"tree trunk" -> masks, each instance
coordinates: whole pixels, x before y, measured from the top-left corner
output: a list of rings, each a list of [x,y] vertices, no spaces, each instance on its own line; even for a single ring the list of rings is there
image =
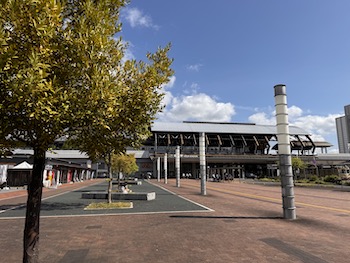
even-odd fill
[[[118,171],[118,191],[120,188],[121,179],[120,181],[121,174],[121,173],[122,172]]]
[[[112,203],[112,188],[113,184],[112,180],[113,178],[112,174],[111,159],[111,155],[109,155],[108,158],[108,165],[107,163],[109,177],[108,194],[108,203]]]
[[[43,179],[43,173],[45,166],[45,157],[46,151],[41,149],[34,149],[34,159],[32,175],[31,179],[28,183],[28,187],[27,192],[28,192],[25,225],[23,243],[24,248],[23,255],[23,263],[34,263],[39,262],[39,227],[41,204],[42,195]]]

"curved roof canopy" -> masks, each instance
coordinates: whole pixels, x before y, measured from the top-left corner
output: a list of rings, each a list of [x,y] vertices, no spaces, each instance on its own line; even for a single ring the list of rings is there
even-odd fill
[[[277,129],[275,125],[257,125],[253,123],[233,123],[211,122],[155,122],[151,127],[151,132],[186,133],[197,133],[201,132],[208,133],[214,133],[237,134],[256,134],[254,135],[263,134],[269,134],[273,135],[277,134]],[[289,126],[290,135],[308,136],[311,134],[306,131],[298,127],[294,126]]]

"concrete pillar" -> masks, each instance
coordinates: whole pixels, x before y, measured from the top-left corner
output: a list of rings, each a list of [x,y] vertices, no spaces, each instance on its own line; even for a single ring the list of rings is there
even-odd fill
[[[197,179],[198,178],[196,172],[197,171],[196,168],[196,164],[195,163],[191,163],[191,178]]]
[[[161,167],[161,162],[160,157],[157,157],[157,181],[160,182]]]
[[[168,180],[167,175],[167,171],[168,173],[167,168],[167,153],[165,153],[164,156],[164,182],[166,185]]]
[[[283,215],[285,219],[296,219],[296,211],[294,199],[294,187],[290,145],[289,134],[288,112],[287,105],[286,86],[281,84],[274,86],[275,96],[276,120],[277,133],[278,147],[279,161],[281,177],[282,197],[283,211]]]
[[[205,133],[200,133],[199,140],[199,152],[200,166],[201,184],[201,193],[202,195],[206,195],[206,167],[205,148]]]
[[[176,181],[176,186],[179,187],[180,187],[180,146],[177,146],[175,152],[175,165]]]

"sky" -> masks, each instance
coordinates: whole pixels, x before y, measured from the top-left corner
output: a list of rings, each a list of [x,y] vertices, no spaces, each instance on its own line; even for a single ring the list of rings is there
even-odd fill
[[[216,1],[194,0],[131,0],[130,4],[121,10],[120,19],[123,25],[120,35],[129,46],[125,57],[139,60],[146,60],[146,54],[171,43],[170,57],[174,59],[172,66],[175,74],[163,88],[165,109],[158,116],[158,121],[171,122],[196,121],[237,122],[275,125],[274,85],[286,84],[289,119],[290,125],[295,125],[311,133],[313,141],[327,141],[334,145],[327,153],[338,153],[338,145],[334,118],[344,115],[344,106],[350,104],[350,1],[346,0],[283,0],[220,0]]]

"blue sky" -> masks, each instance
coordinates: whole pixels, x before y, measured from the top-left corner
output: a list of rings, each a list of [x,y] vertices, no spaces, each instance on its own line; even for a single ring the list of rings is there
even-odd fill
[[[168,85],[164,87],[166,109],[159,116],[159,121],[177,121],[190,120],[213,121],[250,122],[260,124],[274,124],[274,85],[282,83],[286,85],[290,124],[298,125],[311,133],[314,140],[325,140],[335,145],[331,152],[338,151],[335,126],[335,118],[344,115],[344,106],[350,104],[350,15],[350,0],[295,0],[291,1],[275,0],[220,0],[216,1],[190,0],[164,1],[158,0],[132,0],[130,4],[122,10],[121,19],[123,26],[121,34],[123,40],[129,43],[128,57],[143,61],[147,52],[154,52],[158,46],[164,46],[168,43],[172,44],[170,55],[174,60],[173,67],[175,74]]]

